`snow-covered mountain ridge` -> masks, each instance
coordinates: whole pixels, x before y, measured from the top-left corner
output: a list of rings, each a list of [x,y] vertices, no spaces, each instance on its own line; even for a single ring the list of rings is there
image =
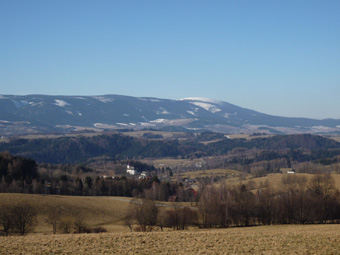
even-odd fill
[[[323,120],[317,120],[302,118],[289,118],[273,116],[247,109],[218,100],[192,97],[176,100],[142,97],[136,97],[117,95],[87,96],[65,96],[31,95],[22,96],[6,95],[0,95],[0,135],[7,135],[24,133],[65,132],[78,129],[92,129],[96,130],[107,129],[143,129],[147,128],[162,129],[173,127],[190,130],[209,130],[226,133],[252,133],[256,132],[267,133],[323,133],[340,132],[340,120],[327,119]]]

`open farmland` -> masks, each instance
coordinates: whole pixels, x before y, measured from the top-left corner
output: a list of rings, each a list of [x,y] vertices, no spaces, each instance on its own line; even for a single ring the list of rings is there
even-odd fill
[[[23,237],[13,236],[0,238],[0,254],[7,254],[254,254],[338,254],[340,249],[340,225],[306,225],[302,226],[290,225],[284,226],[268,226],[245,228],[236,228],[212,230],[159,232],[143,233],[114,233],[92,234],[47,235],[36,234]]]
[[[180,177],[183,178],[190,178],[194,179],[197,178],[214,177],[218,176],[223,177],[230,177],[239,176],[240,174],[240,172],[235,170],[227,169],[210,169],[208,170],[203,170],[188,172],[184,172],[179,174]]]
[[[267,174],[269,175],[263,177],[253,178],[249,175],[243,180],[240,180],[240,178],[234,178],[226,179],[225,182],[226,185],[241,184],[239,183],[245,184],[249,182],[250,181],[255,182],[257,188],[261,183],[264,184],[268,181],[272,187],[277,187],[281,184],[281,180],[283,176],[287,175],[288,174],[283,174],[277,173],[275,174]],[[340,174],[331,174],[334,179],[334,183],[336,188],[340,190]],[[295,173],[294,176],[302,176],[306,177],[308,181],[314,176],[314,174],[300,173]]]
[[[330,139],[332,139],[338,142],[340,142],[340,136],[338,135],[331,135],[327,136],[328,135],[324,136]]]
[[[137,138],[141,138],[145,137],[148,133],[156,137],[152,139],[172,139],[183,138],[187,137],[187,134],[183,132],[173,132],[159,131],[150,130],[146,131],[136,131],[122,132],[123,134]],[[159,136],[158,138],[155,136]]]
[[[45,222],[46,216],[48,212],[51,208],[63,208],[66,216],[71,216],[75,218],[81,217],[85,222],[88,227],[102,227],[106,228],[108,232],[114,232],[129,231],[128,227],[123,226],[123,222],[129,202],[130,198],[122,198],[116,197],[112,199],[108,197],[91,197],[69,196],[44,195],[22,194],[0,193],[0,206],[7,205],[15,205],[23,203],[27,203],[33,206],[37,210],[38,214],[37,224],[34,230],[35,233],[43,233],[47,234],[52,233],[52,227]]]

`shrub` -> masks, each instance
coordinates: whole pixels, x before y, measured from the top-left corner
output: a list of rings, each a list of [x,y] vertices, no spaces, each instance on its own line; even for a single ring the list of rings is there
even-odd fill
[[[102,227],[96,227],[94,228],[93,228],[91,232],[96,233],[102,233],[107,232],[107,229],[106,229]]]

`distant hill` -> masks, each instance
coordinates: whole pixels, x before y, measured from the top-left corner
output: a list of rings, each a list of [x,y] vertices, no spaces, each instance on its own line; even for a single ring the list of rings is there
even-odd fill
[[[240,107],[226,102],[202,98],[188,98],[176,100],[115,95],[93,96],[59,96],[37,95],[18,96],[10,95],[0,95],[0,135],[4,136],[21,134],[63,132],[86,129],[96,130],[133,129],[142,129],[149,128],[167,130],[209,130],[228,134],[239,133],[257,133],[255,132],[278,134],[307,133],[340,133],[340,120],[331,119],[319,120],[303,118],[290,118],[273,116]]]
[[[139,158],[162,158],[169,157],[182,158],[199,157],[225,155],[232,150],[236,148],[240,148],[256,150],[259,154],[263,150],[273,152],[280,152],[279,154],[271,155],[271,159],[279,158],[289,150],[298,150],[299,155],[292,155],[293,159],[305,161],[314,160],[340,155],[340,143],[330,139],[319,136],[307,134],[301,135],[281,135],[265,138],[258,138],[249,140],[243,139],[235,139],[221,138],[216,134],[203,133],[202,135],[190,136],[187,139],[181,140],[174,139],[170,140],[165,139],[155,140],[143,139],[119,134],[105,135],[99,135],[91,137],[78,136],[76,137],[63,137],[52,139],[13,139],[9,142],[4,142],[0,143],[0,151],[7,151],[14,155],[18,155],[33,159],[40,163],[53,163],[57,164],[74,163],[87,163],[95,158],[104,156],[115,160]],[[206,144],[202,143],[203,140],[210,140],[213,142]],[[219,140],[214,142],[216,136]],[[260,155],[256,156],[261,159]]]

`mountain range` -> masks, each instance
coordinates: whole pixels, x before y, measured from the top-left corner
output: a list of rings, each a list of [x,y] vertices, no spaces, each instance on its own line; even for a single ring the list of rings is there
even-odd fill
[[[340,133],[340,120],[332,119],[319,120],[304,118],[294,118],[274,116],[247,109],[222,101],[203,98],[186,98],[177,100],[143,97],[135,97],[118,95],[86,96],[18,95],[0,95],[0,135],[5,136],[35,133],[49,133],[77,131],[86,129],[96,131],[122,129],[153,129],[186,131],[207,130],[229,134],[240,133],[269,133],[274,134],[313,133]]]

